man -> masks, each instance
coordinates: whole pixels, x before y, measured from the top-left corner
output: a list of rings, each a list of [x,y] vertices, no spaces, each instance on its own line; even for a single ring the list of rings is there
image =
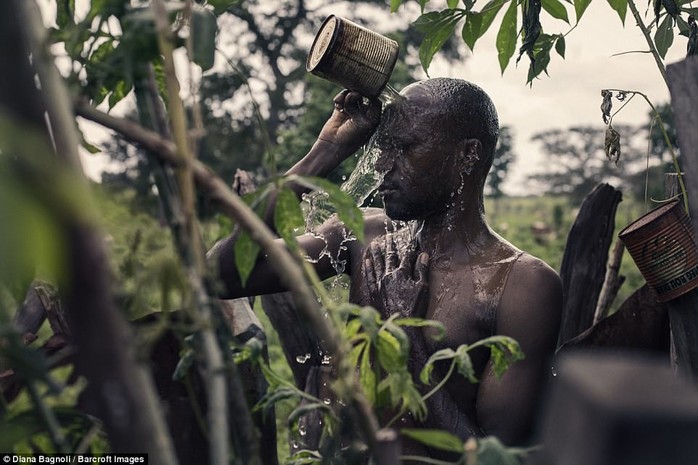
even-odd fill
[[[561,287],[557,274],[540,260],[514,247],[491,230],[484,216],[483,189],[492,161],[499,129],[496,111],[489,97],[478,87],[463,80],[440,78],[418,82],[404,89],[400,98],[386,106],[382,119],[378,102],[365,102],[357,93],[344,91],[335,98],[335,109],[310,152],[290,172],[324,176],[367,141],[376,128],[380,155],[375,168],[384,177],[378,189],[386,210],[367,210],[365,226],[366,243],[345,242],[347,231],[335,217],[321,226],[317,234],[303,236],[298,240],[310,258],[322,258],[314,265],[321,279],[337,273],[325,250],[346,262],[345,272],[351,276],[350,300],[359,304],[375,306],[386,317],[396,312],[440,321],[446,329],[445,338],[437,342],[424,329],[412,333],[411,371],[416,375],[430,354],[445,347],[455,348],[496,334],[510,336],[519,342],[526,358],[513,364],[501,378],[494,376],[488,350],[475,351],[471,355],[479,383],[474,384],[456,375],[428,402],[429,414],[424,426],[446,429],[464,438],[474,435],[495,435],[508,444],[522,444],[528,439],[535,415],[535,404],[556,345],[561,309]],[[267,262],[260,260],[243,290],[239,286],[232,255],[232,240],[220,244],[219,269],[229,297],[281,291]],[[408,227],[394,230],[389,219],[411,222]],[[402,422],[413,423],[407,416]]]

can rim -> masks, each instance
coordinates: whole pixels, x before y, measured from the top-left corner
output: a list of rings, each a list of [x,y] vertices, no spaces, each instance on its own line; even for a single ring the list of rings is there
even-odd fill
[[[330,15],[324,20],[317,33],[310,48],[306,62],[306,71],[311,72],[320,66],[327,56],[327,51],[333,48],[337,38],[341,34],[342,22],[340,18],[334,14]],[[330,26],[330,23],[333,23],[333,29],[331,32],[331,37],[327,45],[323,51],[322,49],[320,56],[314,59],[316,46],[320,40],[324,39],[323,31]]]

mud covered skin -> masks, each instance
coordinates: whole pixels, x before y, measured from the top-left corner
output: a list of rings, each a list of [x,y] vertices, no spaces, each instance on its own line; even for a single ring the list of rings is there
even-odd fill
[[[513,246],[490,229],[484,213],[483,188],[492,160],[499,130],[496,112],[490,99],[479,87],[458,79],[436,78],[412,84],[380,114],[380,109],[352,93],[341,93],[335,100],[335,109],[310,152],[290,170],[295,174],[324,176],[368,139],[375,129],[380,154],[375,167],[384,177],[379,189],[386,210],[369,209],[365,213],[365,243],[347,240],[346,227],[334,216],[315,231],[297,238],[322,280],[336,274],[335,262],[346,262],[344,271],[351,276],[350,298],[353,303],[375,306],[385,317],[394,314],[419,316],[440,321],[447,331],[444,339],[436,342],[427,328],[410,331],[412,346],[410,369],[416,379],[429,354],[442,348],[470,344],[494,334],[510,336],[519,342],[526,359],[515,363],[501,378],[494,377],[488,350],[476,350],[471,354],[478,384],[456,376],[428,402],[429,414],[422,427],[445,429],[463,438],[493,434],[509,445],[526,444],[536,419],[536,404],[549,370],[557,339],[562,299],[559,277],[547,264]],[[231,238],[221,246],[217,258],[226,298],[284,291],[272,265],[260,258],[245,286],[240,285],[234,262],[234,242]],[[400,229],[391,226],[391,220],[409,221],[408,228]],[[433,377],[438,381],[444,374],[438,365]]]

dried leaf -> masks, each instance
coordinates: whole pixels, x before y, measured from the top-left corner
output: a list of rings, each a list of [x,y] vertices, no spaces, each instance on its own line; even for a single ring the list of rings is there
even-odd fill
[[[617,166],[621,153],[620,138],[620,134],[609,124],[607,127],[605,134],[604,149],[608,160],[614,162]]]
[[[605,124],[608,124],[611,118],[610,113],[612,109],[612,98],[613,94],[609,91],[604,89],[601,93],[603,100],[601,105],[602,117]]]

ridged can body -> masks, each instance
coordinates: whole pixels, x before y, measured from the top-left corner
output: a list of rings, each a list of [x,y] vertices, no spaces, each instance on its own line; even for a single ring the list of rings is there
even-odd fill
[[[674,200],[649,212],[621,231],[619,236],[648,284],[655,292],[660,302],[666,302],[685,294],[698,287],[698,255],[694,239],[694,233],[691,222],[682,205],[678,200]]]
[[[367,97],[374,98],[378,97],[387,84],[397,59],[399,47],[397,42],[338,16],[330,15],[323,23],[314,40],[306,62],[306,70],[311,73],[341,86],[358,92]]]

